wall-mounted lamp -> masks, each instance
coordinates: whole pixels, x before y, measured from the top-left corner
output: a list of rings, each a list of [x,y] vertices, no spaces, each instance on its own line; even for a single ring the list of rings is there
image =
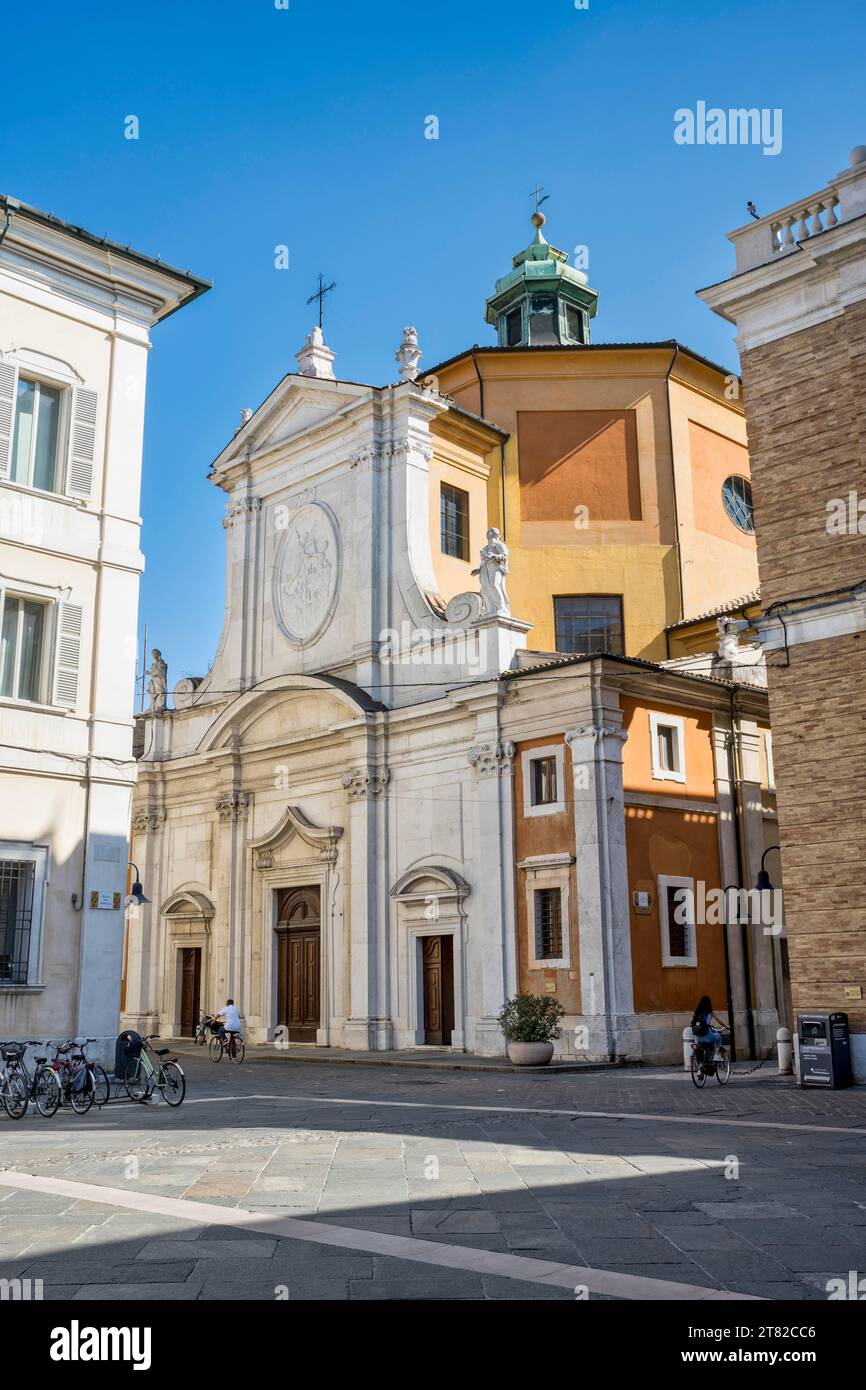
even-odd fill
[[[134,905],[138,907],[150,903],[150,901],[145,895],[139,876],[138,866],[129,860],[129,866],[133,868],[135,872],[135,879],[132,885],[131,891],[124,901],[127,907]]]

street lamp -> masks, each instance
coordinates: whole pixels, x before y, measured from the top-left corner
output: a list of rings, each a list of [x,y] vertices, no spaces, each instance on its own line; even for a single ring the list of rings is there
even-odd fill
[[[134,869],[135,873],[135,877],[130,894],[125,898],[125,905],[128,907],[133,905],[138,907],[150,903],[150,900],[146,898],[139,876],[138,866],[131,861],[128,861],[130,867]]]
[[[761,892],[768,891],[772,891],[773,887],[770,877],[764,866],[765,860],[768,854],[774,850],[780,850],[779,845],[772,845],[765,850],[762,856],[760,868],[756,883],[756,890]]]

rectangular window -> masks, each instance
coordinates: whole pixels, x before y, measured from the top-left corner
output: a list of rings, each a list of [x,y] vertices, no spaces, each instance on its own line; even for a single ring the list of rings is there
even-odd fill
[[[555,639],[557,652],[592,655],[603,654],[623,655],[622,597],[609,595],[570,595],[554,597]]]
[[[7,593],[2,599],[2,621],[0,625],[0,696],[10,699],[41,703],[46,697],[44,674],[48,604]]]
[[[33,860],[0,860],[0,984],[27,984],[31,934],[34,911],[35,864]]]
[[[521,344],[523,337],[523,319],[522,308],[518,306],[505,316],[505,340],[506,346],[515,346]]]
[[[535,935],[535,955],[537,960],[557,960],[563,957],[561,892],[560,888],[542,888],[534,890]]]
[[[469,560],[469,494],[463,490],[443,482],[441,486],[440,501],[441,536],[441,549],[444,554],[463,560]]]
[[[61,435],[62,390],[22,376],[18,379],[11,461],[11,480],[22,485],[52,492],[59,491],[59,446]]]
[[[569,338],[573,341],[581,343],[584,341],[583,316],[580,310],[571,305],[566,305],[565,313],[566,323],[566,331]]]
[[[686,782],[685,762],[684,719],[678,716],[649,712],[652,771],[653,779],[677,782],[682,784]]]
[[[533,759],[531,765],[531,771],[532,784],[531,790],[532,798],[531,804],[535,806],[542,805],[549,805],[557,801],[556,756],[548,756],[541,758]]]
[[[688,877],[661,875],[658,880],[658,896],[661,934],[662,960],[663,967],[697,967],[697,945],[694,908],[694,880]]]

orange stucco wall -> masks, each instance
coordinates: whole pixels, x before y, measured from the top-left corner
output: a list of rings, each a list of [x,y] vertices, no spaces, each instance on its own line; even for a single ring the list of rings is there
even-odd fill
[[[697,966],[663,966],[658,876],[662,875],[689,877],[706,885],[707,891],[721,887],[717,816],[714,810],[716,790],[709,713],[661,702],[652,704],[623,696],[621,705],[628,738],[623,749],[624,790],[632,795],[632,804],[626,805],[626,836],[635,1004],[637,1012],[687,1011],[694,1008],[701,993],[709,994],[718,1010],[726,1007],[725,951],[722,925],[697,924]],[[684,720],[686,783],[677,783],[652,777],[649,711],[678,716]],[[641,795],[688,801],[690,809],[633,803]],[[632,895],[640,890],[652,895],[652,909],[646,914],[636,912]],[[705,801],[708,809],[694,809],[693,803]]]
[[[530,969],[529,932],[535,925],[527,919],[527,870],[516,869],[515,898],[518,944],[518,976],[520,993],[549,994],[548,983],[555,983],[555,995],[570,1015],[581,1011],[575,868],[572,864],[569,874],[569,923],[563,922],[563,930],[569,932],[571,962],[570,969]],[[532,856],[556,853],[575,854],[573,800],[566,792],[565,809],[562,813],[533,817],[524,817],[524,784],[521,754],[528,749],[565,743],[562,735],[520,742],[516,747],[514,789],[515,833],[515,860],[517,864]],[[565,788],[570,788],[572,780],[571,751],[565,745]]]

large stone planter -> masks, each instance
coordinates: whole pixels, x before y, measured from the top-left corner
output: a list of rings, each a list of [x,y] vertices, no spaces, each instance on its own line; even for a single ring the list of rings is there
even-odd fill
[[[552,1042],[526,1042],[510,1041],[507,1046],[508,1057],[515,1066],[542,1066],[549,1063],[553,1055],[554,1047]]]

